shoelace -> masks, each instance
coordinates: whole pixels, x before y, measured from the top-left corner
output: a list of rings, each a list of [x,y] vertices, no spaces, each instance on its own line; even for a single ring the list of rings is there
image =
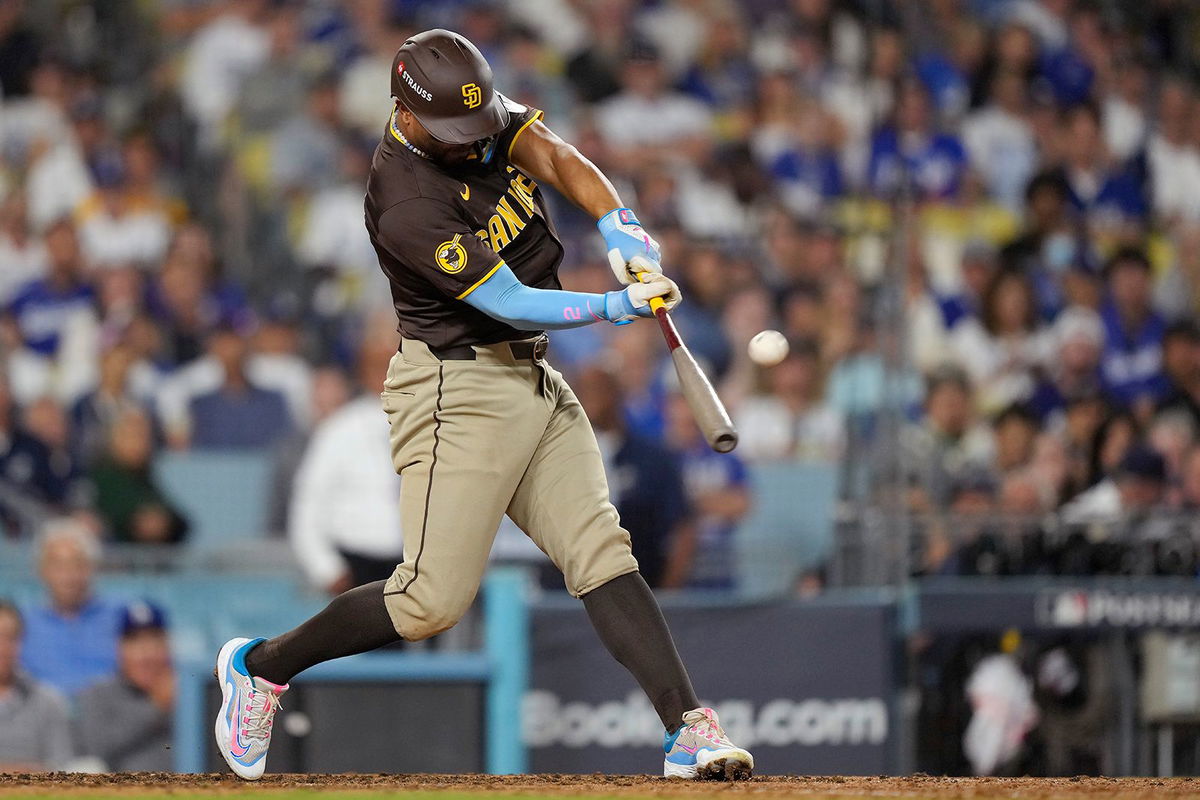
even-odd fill
[[[250,689],[247,707],[247,714],[243,721],[243,733],[246,738],[252,740],[265,740],[270,734],[274,715],[281,707],[281,702],[278,696],[272,692],[255,689]],[[263,701],[260,707],[255,706],[256,697],[262,697]]]
[[[683,723],[693,727],[697,734],[713,742],[727,742],[725,733],[712,717],[700,711],[688,711],[683,714]]]

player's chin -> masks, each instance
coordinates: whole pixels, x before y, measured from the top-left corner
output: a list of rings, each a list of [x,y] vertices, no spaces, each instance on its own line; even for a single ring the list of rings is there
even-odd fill
[[[432,154],[438,162],[447,165],[456,165],[464,163],[469,159],[473,149],[473,145],[444,145]]]

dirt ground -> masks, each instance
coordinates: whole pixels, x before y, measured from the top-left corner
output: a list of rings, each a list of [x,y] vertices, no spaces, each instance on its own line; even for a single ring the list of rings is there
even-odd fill
[[[38,796],[135,795],[158,794],[173,796],[254,792],[270,794],[353,792],[358,796],[437,792],[453,794],[495,793],[510,795],[677,796],[716,794],[809,798],[864,797],[941,798],[1070,798],[1099,795],[1109,798],[1200,798],[1200,779],[1110,778],[955,778],[920,776],[902,778],[874,777],[798,777],[770,776],[734,783],[690,782],[645,776],[524,775],[520,776],[449,775],[268,775],[253,786],[228,775],[174,775],[161,772],[124,775],[51,774],[47,775],[0,775],[0,796]]]

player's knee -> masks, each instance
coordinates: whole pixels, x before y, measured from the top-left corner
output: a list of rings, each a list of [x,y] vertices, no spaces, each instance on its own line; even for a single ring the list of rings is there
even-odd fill
[[[459,620],[448,617],[436,616],[415,621],[408,625],[404,633],[404,638],[409,641],[422,641],[452,628]]]
[[[469,603],[452,602],[435,608],[425,609],[425,613],[414,619],[407,625],[404,634],[404,638],[411,641],[420,641],[444,632],[455,626],[469,607]]]

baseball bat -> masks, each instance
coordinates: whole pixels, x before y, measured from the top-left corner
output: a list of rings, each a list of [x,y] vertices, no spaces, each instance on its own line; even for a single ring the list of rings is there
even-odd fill
[[[738,434],[727,411],[711,384],[679,334],[662,299],[656,296],[649,301],[668,347],[680,384],[680,391],[691,409],[697,424],[710,447],[716,452],[725,453],[732,451],[738,442]],[[639,279],[644,283],[648,273],[639,273]]]

